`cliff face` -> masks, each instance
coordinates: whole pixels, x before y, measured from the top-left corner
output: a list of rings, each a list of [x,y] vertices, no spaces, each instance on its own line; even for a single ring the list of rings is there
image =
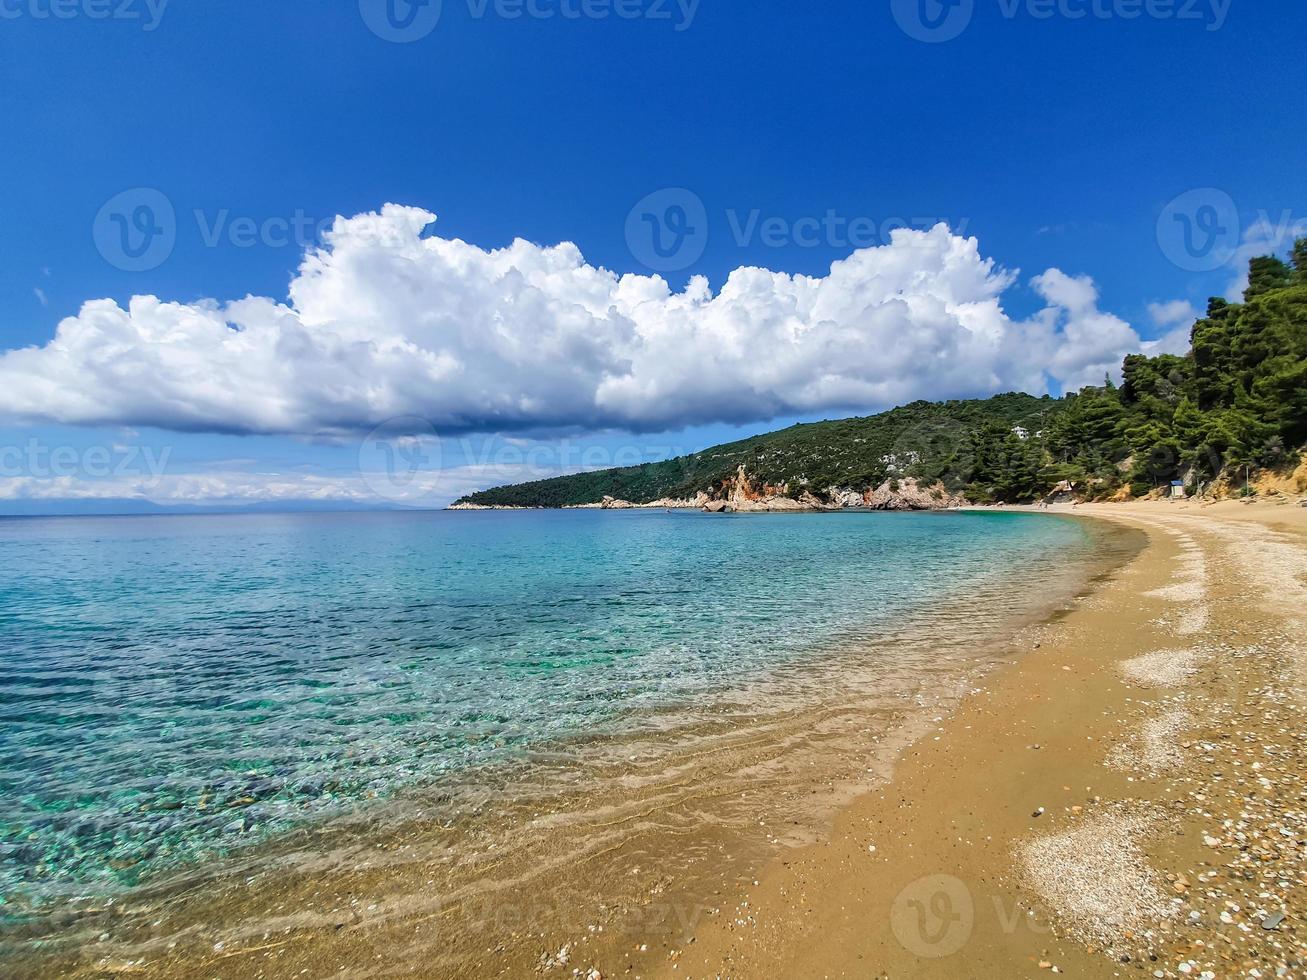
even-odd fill
[[[813,509],[800,501],[785,495],[785,488],[765,485],[755,486],[741,464],[734,476],[724,481],[715,499],[725,504],[722,510],[740,512],[793,511]]]
[[[831,487],[824,500],[805,490],[795,496],[788,493],[786,487],[756,486],[741,465],[733,477],[724,481],[720,489],[704,507],[714,512],[757,512],[834,510],[858,508],[881,510],[941,510],[965,505],[965,499],[958,495],[951,494],[940,484],[924,487],[912,478],[887,481],[877,488],[860,491]]]
[[[887,481],[866,495],[868,507],[880,510],[937,510],[964,506],[967,502],[961,495],[950,494],[940,483],[924,488],[913,477],[896,481]]]

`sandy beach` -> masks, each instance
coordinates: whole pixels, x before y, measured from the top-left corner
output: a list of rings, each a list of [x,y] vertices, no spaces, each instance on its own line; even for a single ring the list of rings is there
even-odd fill
[[[704,925],[653,974],[680,977],[1013,977],[1055,972],[1088,977],[1301,977],[1307,969],[1304,871],[1307,732],[1303,720],[1307,659],[1302,633],[1307,612],[1307,510],[1289,504],[1185,503],[1079,506],[1076,514],[1137,526],[1149,534],[1149,547],[1072,613],[1044,628],[1027,656],[994,674],[954,713],[908,750],[888,784],[843,810],[828,839],[775,861],[735,898],[727,914]]]

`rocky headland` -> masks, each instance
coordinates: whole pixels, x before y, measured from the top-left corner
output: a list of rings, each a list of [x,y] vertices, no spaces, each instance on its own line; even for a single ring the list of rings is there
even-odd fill
[[[693,509],[714,513],[813,512],[848,510],[919,511],[951,509],[964,506],[968,503],[962,496],[951,493],[940,483],[924,486],[915,478],[887,479],[878,486],[860,490],[845,488],[830,488],[820,496],[805,487],[797,491],[786,485],[776,486],[753,480],[741,464],[735,474],[710,491],[702,491],[690,498],[663,498],[646,502],[634,502],[607,496],[596,502],[568,506],[561,509]],[[535,509],[515,506],[483,505],[459,501],[449,510],[514,510]]]

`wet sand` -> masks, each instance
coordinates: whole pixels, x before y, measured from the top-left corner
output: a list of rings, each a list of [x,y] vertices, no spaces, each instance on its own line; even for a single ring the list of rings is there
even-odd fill
[[[1230,503],[1206,507],[1191,503],[1083,506],[1076,513],[1142,527],[1151,546],[1073,613],[1043,629],[1028,657],[996,673],[937,728],[909,749],[888,784],[842,810],[828,839],[775,861],[730,901],[726,916],[706,924],[650,977],[1020,977],[1052,972],[1088,977],[1307,976],[1307,892],[1303,880],[1307,833],[1307,646],[1307,510],[1292,506]]]
[[[912,683],[879,700],[877,685],[846,684],[821,705],[755,715],[745,706],[698,727],[597,746],[586,775],[611,788],[602,797],[580,790],[575,759],[536,759],[515,807],[500,807],[503,786],[467,787],[457,805],[463,821],[413,811],[383,825],[365,810],[330,836],[286,840],[281,869],[223,867],[207,889],[156,887],[70,923],[20,975],[204,977],[573,976],[590,977],[1026,976],[1053,970],[1087,976],[1162,976],[1232,975],[1232,957],[1263,962],[1261,976],[1300,975],[1301,858],[1303,752],[1303,568],[1307,510],[1268,506],[1164,504],[1078,508],[1075,513],[1142,530],[1150,543],[1068,607],[989,636],[978,621],[973,656],[944,668],[925,658],[903,663]],[[1260,927],[1280,908],[1289,913],[1271,929]]]

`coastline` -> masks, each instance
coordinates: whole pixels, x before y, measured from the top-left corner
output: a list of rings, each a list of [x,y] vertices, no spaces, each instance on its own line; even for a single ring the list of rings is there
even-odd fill
[[[651,976],[1034,976],[1053,971],[1088,977],[1293,976],[1304,970],[1303,793],[1304,584],[1307,573],[1307,511],[1285,505],[1157,503],[1076,507],[1076,515],[1144,528],[1150,546],[1078,609],[1043,629],[1038,649],[1003,669],[907,751],[887,785],[844,808],[827,839],[771,865],[734,899],[741,917],[707,924]]]
[[[778,853],[822,839],[838,809],[885,780],[901,753],[1011,652],[1011,635],[1058,614],[1091,576],[1114,561],[1103,547],[1134,549],[1138,544],[1114,533],[1060,570],[1041,560],[1039,578],[1019,568],[998,568],[952,598],[921,608],[921,620],[886,620],[878,641],[859,637],[846,649],[816,643],[811,656],[760,687],[754,682],[687,725],[683,716],[669,717],[630,735],[541,748],[519,773],[498,773],[450,798],[445,788],[401,806],[369,805],[327,832],[297,831],[250,860],[238,855],[196,878],[157,881],[37,939],[46,956],[8,963],[15,976],[133,974],[152,976],[212,976],[226,969],[263,970],[267,975],[330,974],[345,968],[407,970],[418,963],[418,975],[528,975],[616,961],[651,969],[695,925],[722,914],[726,895]],[[818,696],[795,696],[796,677]]]
[[[741,513],[813,513],[873,511],[934,511],[967,509],[965,497],[949,492],[940,481],[924,487],[913,477],[887,479],[879,485],[856,490],[845,487],[831,488],[825,500],[808,491],[792,492],[789,486],[773,486],[751,479],[742,463],[734,474],[719,485],[685,498],[665,497],[641,503],[605,495],[601,500],[550,507],[537,505],[483,504],[464,498],[449,506],[449,511],[513,511],[550,509],[573,510],[696,510],[714,514]]]
[[[1170,737],[1149,739],[1150,723],[1174,714],[1180,698],[1193,726],[1224,724],[1217,708],[1268,685],[1258,658],[1238,660],[1248,675],[1234,691],[1205,680],[1196,664],[1192,682],[1211,703],[1177,690],[1147,688],[1122,676],[1119,665],[1156,650],[1218,642],[1232,648],[1258,630],[1258,650],[1277,640],[1262,627],[1287,615],[1280,605],[1257,608],[1267,594],[1301,588],[1289,564],[1264,560],[1270,554],[1301,556],[1307,510],[1266,505],[1218,504],[1214,513],[1189,502],[1056,508],[1045,512],[1144,530],[1148,546],[1103,576],[1064,612],[1051,607],[1034,622],[1008,626],[969,670],[928,679],[902,707],[833,704],[744,725],[738,716],[693,735],[672,763],[649,768],[653,744],[612,743],[606,763],[621,795],[536,795],[522,804],[540,810],[510,846],[481,824],[453,847],[439,822],[418,820],[396,827],[360,821],[341,828],[334,851],[316,857],[288,841],[284,874],[249,887],[237,869],[209,893],[156,894],[168,906],[153,929],[138,930],[108,955],[93,943],[101,924],[87,922],[85,951],[58,964],[67,975],[193,976],[371,974],[398,969],[418,975],[707,977],[1036,975],[1046,965],[1085,976],[1183,976],[1154,925],[1129,923],[1129,951],[1103,954],[1112,937],[1075,935],[1095,910],[1059,908],[1064,899],[1030,866],[1028,846],[1086,827],[1120,845],[1118,860],[1137,842],[1159,874],[1156,881],[1113,883],[1128,898],[1169,897],[1180,880],[1195,882],[1206,856],[1191,834],[1153,850],[1136,817],[1174,808],[1186,784],[1168,774]],[[1200,558],[1220,581],[1206,600],[1205,622],[1194,620],[1192,564]],[[1226,579],[1258,555],[1275,586],[1251,577],[1246,595]],[[1296,923],[1292,916],[1266,935],[1287,942]],[[1052,853],[1067,878],[1078,870],[1064,849]],[[482,874],[495,874],[509,897],[478,885]],[[324,878],[332,853],[352,867]],[[840,775],[856,759],[861,780]],[[759,820],[758,805],[782,806]],[[1285,900],[1301,911],[1301,892]]]

